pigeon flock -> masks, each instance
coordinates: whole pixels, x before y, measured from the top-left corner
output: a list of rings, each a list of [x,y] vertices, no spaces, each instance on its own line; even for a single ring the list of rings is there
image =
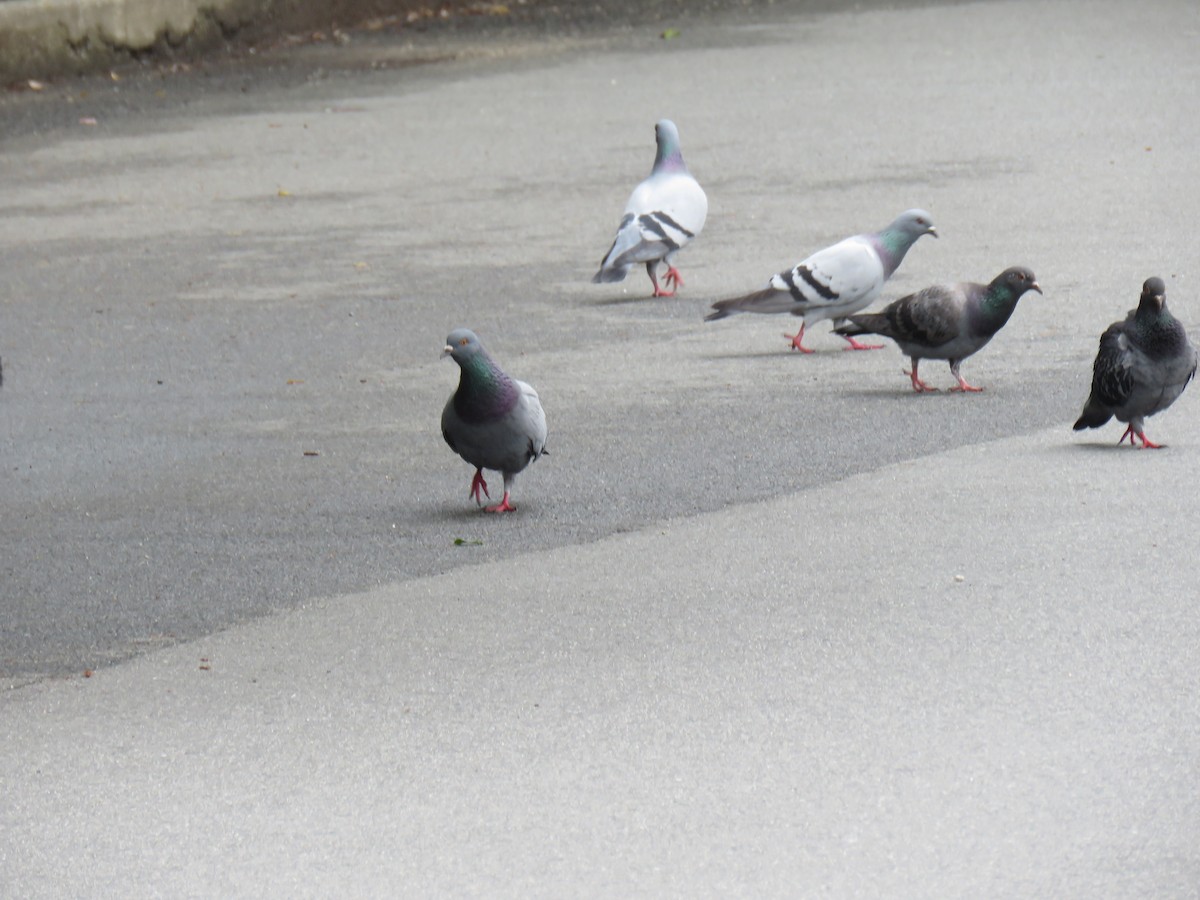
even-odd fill
[[[828,319],[853,350],[879,349],[882,345],[859,343],[857,336],[878,335],[892,339],[912,363],[906,372],[916,393],[937,391],[918,376],[921,359],[946,359],[957,384],[951,391],[980,392],[961,375],[961,362],[981,350],[1007,322],[1025,292],[1043,292],[1032,270],[1021,266],[1008,267],[989,283],[935,284],[892,302],[879,312],[864,314],[921,236],[939,234],[927,211],[910,208],[880,231],[854,235],[808,256],[792,268],[772,276],[763,289],[714,303],[706,322],[742,313],[789,314],[802,318],[797,334],[786,336],[796,351],[812,353],[802,342],[807,327]],[[1098,428],[1114,417],[1128,425],[1119,442],[1141,440],[1141,448],[1159,448],[1144,435],[1144,419],[1171,406],[1197,372],[1197,354],[1180,322],[1167,310],[1164,281],[1156,277],[1145,280],[1138,308],[1103,332],[1094,366],[1091,393],[1073,429]],[[511,491],[516,476],[546,451],[547,423],[536,390],[504,373],[470,330],[457,329],[448,336],[444,350],[460,367],[460,382],[442,413],[442,433],[450,447],[476,469],[469,495],[482,505],[481,493],[490,498],[482,469],[500,471],[505,485],[501,503],[485,507],[488,512],[512,512]],[[674,263],[676,254],[702,232],[707,215],[707,195],[684,164],[677,126],[666,118],[655,125],[657,150],[652,172],[631,193],[613,241],[592,281],[598,283],[621,282],[635,264],[644,263],[656,297],[672,297],[684,283]],[[660,286],[659,263],[667,266]]]

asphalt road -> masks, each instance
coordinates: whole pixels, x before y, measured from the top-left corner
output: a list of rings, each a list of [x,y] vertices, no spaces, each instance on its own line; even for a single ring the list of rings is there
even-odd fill
[[[0,486],[0,668],[6,679],[1,860],[17,895],[268,895],[483,893],[499,895],[1188,896],[1200,891],[1195,529],[1188,486],[1200,448],[1190,394],[1147,429],[1168,451],[1114,450],[1119,429],[1073,436],[1099,331],[1133,304],[1145,276],[1164,276],[1173,308],[1194,329],[1200,118],[1188,114],[1200,69],[1200,10],[1182,3],[982,3],[823,14],[782,6],[680,20],[680,37],[663,41],[657,27],[582,30],[560,38],[444,36],[403,46],[378,36],[267,61],[122,85],[63,85],[4,104],[26,125],[2,142]],[[782,318],[700,321],[708,302],[753,288],[811,251],[918,205],[930,210],[942,238],[918,242],[885,294],[890,298],[936,280],[986,280],[1010,264],[1032,266],[1044,288],[964,371],[985,393],[912,395],[896,349],[850,354],[819,325],[808,358],[787,351]],[[488,518],[466,500],[471,471],[443,445],[436,423],[458,372],[438,355],[446,332],[472,326],[509,370],[541,391],[552,450],[517,481],[516,515]],[[708,226],[678,260],[687,284],[677,299],[648,300],[642,275],[616,287],[589,284],[628,192],[652,163],[654,120],[676,120],[688,163],[711,197]],[[949,387],[946,367],[926,363],[925,378]]]

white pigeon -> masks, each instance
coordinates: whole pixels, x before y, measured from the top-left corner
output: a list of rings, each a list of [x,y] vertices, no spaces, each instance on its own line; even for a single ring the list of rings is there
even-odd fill
[[[674,296],[676,287],[684,283],[673,263],[675,254],[701,232],[706,219],[708,205],[706,194],[688,170],[681,154],[678,131],[673,121],[663,119],[655,125],[657,151],[652,173],[635,188],[628,201],[614,240],[592,282],[606,283],[623,281],[633,265],[643,262],[654,288],[653,297]],[[668,266],[663,281],[670,290],[660,288],[656,270],[660,260]]]
[[[802,344],[805,328],[825,319],[832,319],[836,324],[870,305],[878,296],[884,284],[899,266],[909,248],[924,234],[938,235],[927,211],[910,208],[882,231],[852,236],[813,254],[792,268],[774,275],[763,290],[712,304],[714,312],[705,317],[708,322],[741,312],[769,314],[787,313],[804,318],[797,335],[784,335],[791,340],[793,349],[806,353],[813,352]],[[860,344],[850,335],[843,335],[853,350],[878,349],[881,345]]]

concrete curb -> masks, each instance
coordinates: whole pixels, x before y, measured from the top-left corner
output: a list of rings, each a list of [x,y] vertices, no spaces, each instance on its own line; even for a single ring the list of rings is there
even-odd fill
[[[0,4],[0,76],[5,82],[64,74],[77,74],[103,67],[166,44],[177,47],[186,43],[200,46],[220,39],[225,33],[252,20],[270,6],[270,0],[13,0]]]

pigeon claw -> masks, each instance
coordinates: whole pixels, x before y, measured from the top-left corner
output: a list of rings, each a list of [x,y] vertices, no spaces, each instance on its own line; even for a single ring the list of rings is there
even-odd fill
[[[490,513],[513,512],[516,508],[510,502],[509,492],[505,490],[501,503],[484,508],[486,512]]]
[[[1135,438],[1142,440],[1141,449],[1159,449],[1165,446],[1150,441],[1143,432],[1136,431],[1132,425],[1129,425],[1118,442],[1120,445],[1128,436],[1131,447],[1137,447]]]
[[[663,278],[664,285],[673,287],[669,291],[664,287],[660,287],[655,271],[656,262],[647,262],[646,267],[654,289],[651,297],[675,297],[677,287],[683,285],[683,281],[677,269],[673,266],[669,266]]]
[[[469,493],[469,497],[475,499],[478,505],[482,505],[482,499],[480,495],[480,491],[490,499],[486,482],[484,478],[480,467],[473,477]]]
[[[916,367],[912,371],[906,370],[901,370],[903,374],[909,377],[912,383],[913,390],[918,393],[933,392],[937,392],[938,388],[929,385],[918,377]]]
[[[814,352],[813,350],[804,346],[802,342],[805,330],[803,325],[796,335],[790,335],[785,332],[783,336],[791,341],[791,349],[796,350],[803,353],[810,354]]]
[[[844,349],[851,350],[873,350],[882,349],[884,345],[880,344],[865,344],[858,341],[850,336],[844,335],[842,336],[850,346]]]

